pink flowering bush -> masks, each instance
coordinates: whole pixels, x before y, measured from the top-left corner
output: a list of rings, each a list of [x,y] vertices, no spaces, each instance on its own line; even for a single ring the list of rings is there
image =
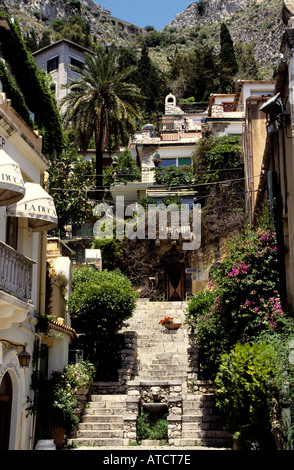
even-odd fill
[[[81,361],[75,364],[70,364],[65,368],[64,375],[71,386],[76,391],[81,388],[91,387],[95,373],[95,368],[93,364],[87,361]]]
[[[209,289],[196,295],[189,303],[188,309],[187,322],[194,328],[199,345],[202,372],[209,371],[209,378],[217,372],[219,362],[221,354],[228,351],[238,342],[254,341],[262,335],[278,331],[284,316],[280,295],[278,253],[276,234],[272,229],[267,227],[249,231],[242,236],[236,237],[230,244],[227,256],[217,264],[211,272],[212,276]]]

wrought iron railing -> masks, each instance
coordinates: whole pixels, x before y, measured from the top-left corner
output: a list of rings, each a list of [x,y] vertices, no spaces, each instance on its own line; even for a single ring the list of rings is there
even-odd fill
[[[1,241],[0,242],[0,290],[12,295],[25,302],[31,302],[32,292],[32,273],[35,262]]]

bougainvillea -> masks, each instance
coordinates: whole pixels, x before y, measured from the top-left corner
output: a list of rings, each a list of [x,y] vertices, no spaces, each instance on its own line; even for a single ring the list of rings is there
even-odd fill
[[[259,228],[255,230],[249,230],[242,236],[237,237],[230,244],[227,256],[220,261],[212,270],[209,288],[206,292],[197,294],[189,303],[187,321],[194,329],[198,340],[203,371],[209,370],[210,377],[216,372],[221,354],[228,351],[238,342],[253,341],[262,334],[276,331],[283,317],[283,310],[279,293],[278,247],[275,232],[270,228]]]

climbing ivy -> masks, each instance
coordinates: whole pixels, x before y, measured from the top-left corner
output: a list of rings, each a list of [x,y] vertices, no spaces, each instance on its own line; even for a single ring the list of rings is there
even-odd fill
[[[29,113],[29,110],[26,104],[25,99],[21,91],[17,87],[12,79],[10,74],[5,64],[0,60],[0,78],[2,85],[3,90],[11,101],[13,107],[21,116],[25,120],[27,124],[33,127],[34,125]]]
[[[0,41],[3,57],[10,67],[11,72],[23,95],[27,106],[30,111],[34,113],[36,126],[43,137],[43,152],[48,158],[52,158],[55,154],[60,152],[63,146],[63,133],[61,123],[61,119],[57,107],[56,101],[48,86],[44,76],[38,69],[34,59],[27,50],[26,46],[21,34],[18,22],[15,19],[14,23],[10,22],[10,29],[0,28]],[[1,16],[7,16],[7,13],[0,13]]]

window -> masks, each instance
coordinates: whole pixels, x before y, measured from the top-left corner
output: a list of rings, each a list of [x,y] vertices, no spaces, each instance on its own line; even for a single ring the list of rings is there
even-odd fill
[[[191,158],[189,157],[183,157],[181,158],[162,158],[162,160],[160,166],[166,168],[173,165],[176,166],[180,166],[191,165]]]
[[[84,65],[83,62],[80,61],[74,58],[72,58],[71,57],[70,62],[71,65],[79,68],[82,69]]]
[[[8,216],[7,218],[6,233],[6,244],[10,246],[15,249],[17,249],[18,222],[18,218],[16,217],[12,217]]]
[[[160,166],[163,167],[168,167],[173,165],[177,166],[177,159],[175,158],[168,158],[166,159],[162,159]]]
[[[59,63],[59,56],[57,56],[47,61],[47,73],[49,73],[53,71],[58,69]]]
[[[178,166],[191,165],[191,159],[190,157],[186,157],[184,158],[179,158],[178,161]]]

